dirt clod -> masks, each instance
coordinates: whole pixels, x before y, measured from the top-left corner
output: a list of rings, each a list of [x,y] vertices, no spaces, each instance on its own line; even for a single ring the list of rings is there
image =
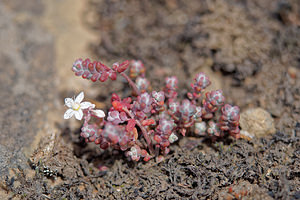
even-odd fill
[[[242,130],[245,131],[249,132],[250,134],[254,135],[259,138],[259,137],[263,137],[269,134],[273,134],[276,131],[273,118],[271,116],[267,111],[261,108],[252,108],[242,112],[240,118],[240,125]]]

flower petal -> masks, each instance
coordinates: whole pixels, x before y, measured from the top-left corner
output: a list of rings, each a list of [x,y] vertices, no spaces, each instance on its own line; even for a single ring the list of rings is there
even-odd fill
[[[74,110],[72,109],[68,109],[64,114],[64,119],[70,119],[74,114]]]
[[[78,103],[79,103],[83,100],[84,96],[84,92],[80,92],[82,93],[79,93],[77,97],[75,98],[75,102]]]
[[[104,118],[105,117],[105,113],[101,110],[92,110],[93,115],[94,115],[99,118]]]
[[[74,103],[74,100],[71,98],[65,98],[65,105],[70,108],[71,108]]]
[[[81,120],[83,116],[83,112],[80,108],[78,111],[75,111],[75,117],[77,120]]]
[[[79,106],[83,109],[86,109],[90,107],[94,108],[95,106],[95,105],[89,102],[83,102],[79,104],[81,105]]]

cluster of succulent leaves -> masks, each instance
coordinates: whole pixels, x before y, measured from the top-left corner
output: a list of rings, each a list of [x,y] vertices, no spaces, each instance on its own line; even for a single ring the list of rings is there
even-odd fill
[[[131,97],[122,98],[114,93],[111,97],[111,107],[108,112],[106,119],[90,120],[94,117],[91,113],[91,107],[84,110],[84,122],[81,131],[81,135],[88,142],[93,142],[100,145],[100,148],[105,149],[110,147],[124,151],[127,156],[136,162],[142,158],[145,162],[155,156],[159,161],[170,151],[169,145],[188,133],[195,134],[201,136],[207,136],[213,139],[230,135],[235,138],[239,138],[239,108],[225,103],[225,99],[221,90],[211,91],[204,93],[204,91],[211,83],[208,77],[203,73],[198,73],[194,79],[186,99],[180,100],[177,93],[178,84],[178,80],[175,76],[166,78],[164,88],[160,91],[149,91],[150,83],[145,77],[146,68],[141,61],[126,61],[122,63],[114,63],[111,68],[98,61],[91,62],[89,59],[79,59],[75,61],[72,69],[76,75],[94,81],[98,81],[104,82],[109,78],[112,80],[116,80],[119,74],[127,80],[133,91]],[[129,69],[129,74],[124,73],[126,69]]]

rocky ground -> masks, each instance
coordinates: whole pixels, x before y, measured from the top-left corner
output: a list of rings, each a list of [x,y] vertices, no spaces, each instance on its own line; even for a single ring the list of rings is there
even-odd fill
[[[95,0],[85,1],[59,0],[47,1],[29,0],[25,3],[19,0],[5,0],[0,2],[0,60],[2,64],[0,68],[0,96],[2,100],[0,116],[1,131],[0,149],[1,199],[300,199],[299,171],[300,167],[300,57],[300,0],[274,1],[242,1],[230,0],[200,1],[196,0],[186,1],[175,0],[157,1],[107,1]],[[103,151],[95,145],[85,143],[79,136],[80,123],[73,121],[63,121],[62,116],[64,111],[63,102],[64,97],[72,96],[84,89],[86,95],[103,103],[99,106],[107,110],[111,93],[116,92],[124,96],[128,95],[122,82],[118,83],[93,84],[74,76],[69,67],[77,57],[100,59],[106,63],[130,59],[141,59],[147,67],[147,77],[151,80],[153,88],[160,88],[165,76],[178,75],[182,94],[196,72],[204,71],[212,78],[213,88],[223,89],[228,102],[239,105],[242,112],[240,125],[247,139],[234,140],[229,139],[212,142],[203,138],[187,137],[172,146],[171,152],[163,162],[157,164],[154,160],[136,163],[128,161],[120,151]],[[108,167],[108,171],[102,172],[97,168],[104,165]]]

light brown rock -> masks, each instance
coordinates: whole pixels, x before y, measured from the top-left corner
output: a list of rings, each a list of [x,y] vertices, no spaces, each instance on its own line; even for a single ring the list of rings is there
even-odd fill
[[[253,108],[245,111],[241,113],[240,120],[240,125],[242,130],[248,132],[256,137],[262,137],[269,134],[275,133],[276,130],[274,125],[274,121],[270,114],[265,110],[261,108]]]

